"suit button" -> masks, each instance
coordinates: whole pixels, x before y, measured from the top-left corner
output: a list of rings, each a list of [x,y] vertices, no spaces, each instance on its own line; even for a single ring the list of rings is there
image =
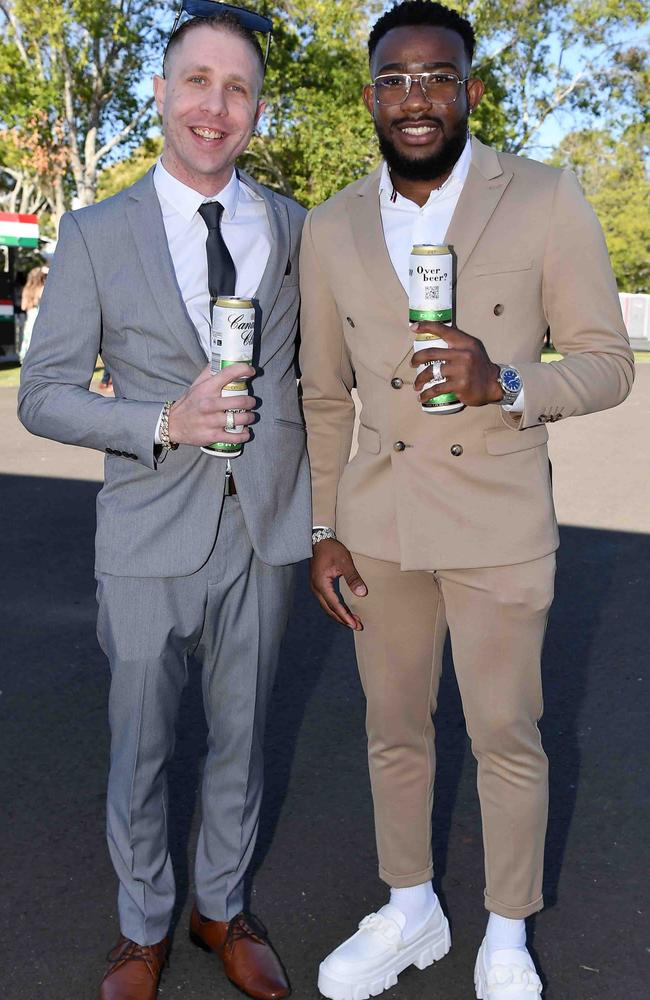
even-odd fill
[[[494,307],[493,312],[495,316],[501,316],[504,311],[504,305],[500,303],[497,303]]]
[[[401,452],[405,450],[406,446],[404,442],[402,441],[398,441],[394,443],[393,447],[394,451],[399,452]]]
[[[352,318],[348,316],[346,319],[348,323],[351,328],[355,328],[355,324]]]
[[[463,447],[459,444],[453,444],[450,449],[452,456],[456,457],[460,457],[463,453]]]
[[[403,380],[397,377],[392,379],[390,385],[391,383],[392,388],[397,390],[402,388],[403,384]]]
[[[542,423],[546,423],[550,419],[548,416],[544,415],[540,415],[538,418],[538,422]]]

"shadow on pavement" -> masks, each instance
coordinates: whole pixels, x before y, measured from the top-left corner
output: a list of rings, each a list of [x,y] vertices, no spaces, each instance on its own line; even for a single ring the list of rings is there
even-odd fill
[[[108,736],[105,718],[108,669],[94,637],[95,610],[92,559],[96,483],[0,475],[3,541],[0,733],[3,886],[1,983],[4,1000],[81,1000],[95,996],[104,956],[118,931],[114,881],[102,839]],[[555,601],[545,649],[544,743],[551,762],[551,815],[547,848],[546,911],[537,919],[536,952],[549,984],[547,1000],[642,1000],[647,953],[642,912],[647,913],[648,821],[647,567],[650,563],[650,536],[563,527]],[[363,731],[364,710],[350,636],[326,619],[308,592],[302,567],[268,726],[265,804],[255,862],[251,905],[269,926],[291,972],[297,1000],[314,999],[317,961],[354,928],[362,915],[385,901],[377,875]],[[457,688],[447,660],[440,697],[434,845],[438,878],[454,923],[455,945],[445,962],[424,973],[409,970],[387,997],[418,1000],[425,994],[463,1000],[471,995],[471,969],[484,924],[480,818]],[[191,952],[184,933],[191,896],[191,865],[205,733],[198,670],[193,670],[181,707],[177,748],[170,772],[172,815],[170,838],[178,875],[178,932],[165,990],[188,998],[226,1000],[236,995],[207,957]]]

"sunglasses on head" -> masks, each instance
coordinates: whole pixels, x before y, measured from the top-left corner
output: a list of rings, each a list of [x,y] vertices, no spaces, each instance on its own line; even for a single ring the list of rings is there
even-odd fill
[[[187,14],[189,18],[198,17],[210,17],[223,12],[231,15],[245,28],[252,32],[266,36],[266,46],[264,54],[264,67],[267,64],[272,35],[273,25],[271,19],[254,11],[217,0],[181,0],[181,5],[174,22],[169,38],[171,39],[179,26],[183,15]]]

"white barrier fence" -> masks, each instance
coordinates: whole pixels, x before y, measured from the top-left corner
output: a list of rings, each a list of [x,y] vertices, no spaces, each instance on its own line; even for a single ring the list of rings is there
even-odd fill
[[[650,350],[650,294],[619,293],[623,316],[632,346],[637,350]]]

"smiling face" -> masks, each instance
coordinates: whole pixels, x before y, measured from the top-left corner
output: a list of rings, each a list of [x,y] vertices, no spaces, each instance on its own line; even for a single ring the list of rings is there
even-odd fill
[[[418,81],[414,81],[407,99],[401,104],[390,106],[380,105],[376,99],[375,88],[369,86],[364,89],[364,100],[374,121],[382,153],[395,177],[414,181],[441,182],[450,172],[465,146],[469,111],[477,106],[483,93],[483,84],[478,79],[470,79],[468,83],[461,85],[456,102],[447,105],[433,104],[425,95]],[[371,65],[372,79],[389,72],[410,73],[437,72],[456,75],[460,81],[470,75],[470,61],[460,35],[453,30],[425,25],[395,27],[381,38],[373,54]]]
[[[166,78],[154,77],[154,92],[157,106],[163,120],[164,142],[162,158],[164,166],[174,177],[206,196],[213,196],[229,182],[237,156],[247,148],[253,130],[264,108],[259,96],[262,83],[262,69],[253,48],[245,39],[225,29],[201,25],[187,32],[167,58]]]

